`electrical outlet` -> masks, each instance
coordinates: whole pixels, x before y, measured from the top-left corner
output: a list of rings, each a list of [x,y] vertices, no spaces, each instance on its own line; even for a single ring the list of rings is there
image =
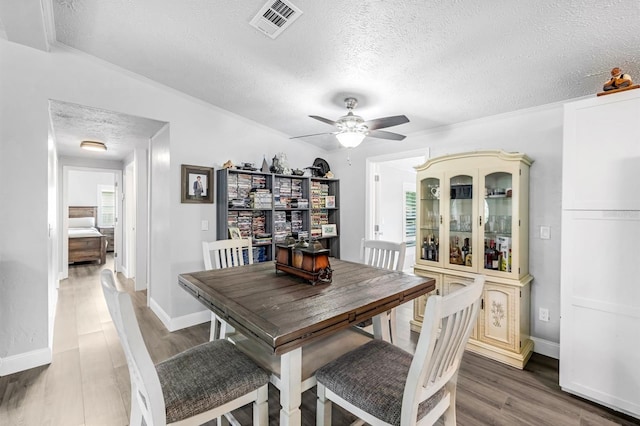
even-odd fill
[[[549,310],[546,308],[539,308],[539,320],[544,322],[548,322],[549,320]]]

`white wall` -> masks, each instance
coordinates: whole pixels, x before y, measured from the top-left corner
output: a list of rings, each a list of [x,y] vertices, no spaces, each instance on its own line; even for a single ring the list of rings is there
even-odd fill
[[[93,171],[75,170],[70,170],[68,175],[69,179],[67,183],[68,187],[68,202],[70,206],[98,206],[98,185],[113,186],[114,182],[114,173]]]
[[[364,236],[365,194],[365,158],[403,151],[414,151],[421,148],[429,148],[431,158],[451,153],[488,149],[500,149],[527,153],[534,161],[531,169],[530,200],[530,272],[534,277],[532,286],[531,333],[534,338],[537,352],[557,351],[559,339],[559,327],[560,267],[561,177],[562,129],[563,115],[562,106],[558,104],[483,119],[442,128],[419,135],[411,136],[401,142],[390,142],[368,139],[350,153],[352,165],[347,164],[347,150],[332,153],[326,157],[336,177],[341,179],[341,256],[348,260],[357,260],[359,253],[358,241]],[[537,314],[539,307],[549,308],[551,318],[549,322],[539,322]],[[551,240],[539,239],[539,229],[541,225],[551,226]]]
[[[200,241],[215,238],[215,204],[180,204],[180,164],[189,164],[219,168],[225,161],[261,163],[264,154],[268,159],[278,152],[286,152],[292,167],[305,167],[322,154],[321,150],[301,141],[292,142],[285,136],[245,119],[76,52],[54,47],[49,54],[0,39],[0,93],[0,183],[0,358],[6,363],[47,347],[47,230],[48,98],[134,115],[146,117],[170,123],[170,142],[157,153],[151,155],[151,174],[163,184],[159,189],[152,180],[153,202],[164,207],[162,211],[151,210],[151,234],[155,236],[156,229],[164,244],[157,248],[164,253],[153,256],[150,271],[151,305],[170,330],[187,324],[192,314],[204,311],[202,306],[177,285],[177,274],[203,268]],[[27,197],[21,190],[25,175],[34,183]],[[200,231],[203,218],[210,222],[209,231]],[[34,359],[33,367],[43,361]],[[159,258],[168,261],[157,264]]]

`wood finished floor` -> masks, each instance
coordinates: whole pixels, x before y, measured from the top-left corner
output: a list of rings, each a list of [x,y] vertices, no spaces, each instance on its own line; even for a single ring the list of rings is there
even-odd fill
[[[0,425],[127,425],[130,406],[130,386],[126,362],[103,298],[98,277],[100,269],[113,266],[111,258],[104,267],[93,264],[70,266],[68,279],[60,283],[53,347],[53,360],[51,364],[0,378]],[[579,425],[584,426],[639,425],[640,421],[562,392],[558,385],[558,361],[535,353],[524,372],[470,353],[465,353],[459,377],[457,404],[458,426],[497,425]],[[133,293],[132,284],[119,276],[119,286],[134,296],[134,302],[144,338],[155,363],[208,339],[209,325],[205,324],[170,333],[146,306],[146,292]],[[413,353],[418,334],[409,331],[408,321],[411,317],[411,303],[398,309],[399,345]],[[304,425],[315,425],[315,394],[311,389],[303,395],[302,417]],[[269,404],[270,425],[277,425],[279,417],[278,391],[271,386]],[[334,406],[333,424],[348,425],[354,418]],[[250,408],[233,412],[242,424],[251,424]]]

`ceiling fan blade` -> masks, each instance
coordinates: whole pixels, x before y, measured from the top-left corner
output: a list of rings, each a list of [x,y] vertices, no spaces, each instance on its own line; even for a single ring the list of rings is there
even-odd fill
[[[375,130],[383,128],[390,127],[402,124],[409,122],[409,119],[404,115],[400,115],[394,116],[380,118],[367,121],[364,123],[368,128],[370,130]]]
[[[336,125],[336,122],[332,120],[317,116],[313,115],[308,116],[310,117],[323,122],[334,126]]]
[[[323,132],[325,133],[320,133],[304,135],[298,136],[290,137],[290,139],[302,138],[306,137],[322,135],[332,135],[336,133],[337,132]]]
[[[395,140],[400,141],[406,138],[406,136],[404,135],[399,134],[391,132],[378,130],[373,130],[375,131],[368,131],[367,136],[384,139]]]

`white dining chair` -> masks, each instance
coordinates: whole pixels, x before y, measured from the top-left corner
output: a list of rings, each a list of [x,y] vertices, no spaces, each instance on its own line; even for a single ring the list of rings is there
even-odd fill
[[[406,242],[399,243],[390,241],[374,240],[361,239],[360,256],[361,262],[371,266],[396,271],[402,271],[404,267],[406,248]],[[397,327],[396,310],[392,308],[386,315],[384,319],[388,324],[390,342],[393,342],[396,337]]]
[[[130,295],[117,289],[113,274],[109,269],[101,272],[101,282],[106,302],[126,357],[131,383],[131,425],[166,425],[199,425],[214,419],[219,419],[223,415],[248,404],[253,404],[253,425],[266,425],[268,421],[268,389],[269,375],[227,340],[217,340],[196,346],[154,365],[144,342],[136,317]]]
[[[360,257],[363,263],[373,266],[389,270],[402,271],[404,267],[406,248],[406,242],[399,243],[390,241],[361,239],[361,246]]]
[[[316,371],[317,387],[317,425],[330,425],[332,401],[372,425],[432,425],[444,414],[444,425],[456,425],[456,389],[458,373],[465,346],[476,322],[485,280],[483,276],[477,276],[471,285],[444,296],[430,296],[427,301],[422,327],[414,356],[385,341],[374,340],[346,354]]]
[[[251,239],[227,239],[202,243],[203,255],[205,270],[219,269],[253,264],[253,252]],[[225,321],[212,311],[211,318],[210,341],[222,338],[226,338],[231,329]]]

